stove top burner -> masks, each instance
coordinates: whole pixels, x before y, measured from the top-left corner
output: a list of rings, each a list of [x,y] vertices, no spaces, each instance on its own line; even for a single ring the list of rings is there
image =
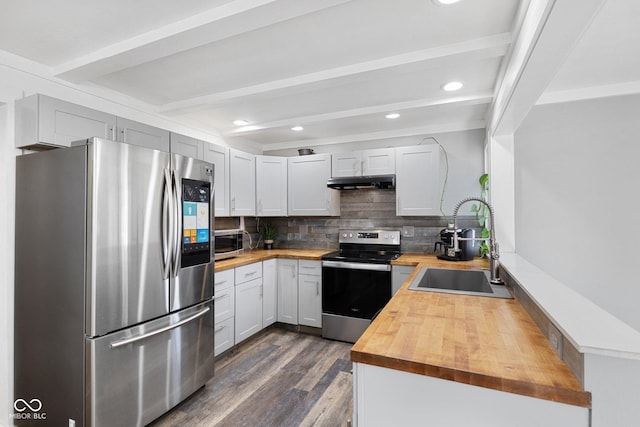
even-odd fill
[[[400,231],[378,230],[341,230],[339,236],[340,250],[322,256],[322,260],[333,261],[356,262],[362,262],[382,264],[387,264],[396,259],[400,256]]]
[[[353,262],[384,263],[389,263],[393,260],[397,259],[400,256],[400,252],[377,251],[339,251],[329,253],[322,256],[322,260]]]

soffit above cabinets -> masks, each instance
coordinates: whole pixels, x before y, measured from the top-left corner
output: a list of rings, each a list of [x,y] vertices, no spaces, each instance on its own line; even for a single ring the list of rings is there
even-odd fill
[[[151,106],[159,113],[181,122],[220,132],[231,145],[235,139],[254,142],[266,150],[315,143],[343,142],[482,128],[504,58],[509,49],[521,2],[517,0],[463,0],[447,7],[430,0],[192,0],[89,1],[39,2],[27,0],[7,2],[0,17],[0,50],[32,61],[55,77],[89,89],[109,89]],[[465,83],[459,92],[444,93],[441,86],[452,79]],[[238,118],[249,122],[240,128],[231,123]],[[385,119],[386,113],[400,113],[398,119]],[[290,131],[296,124],[305,128],[300,132]]]

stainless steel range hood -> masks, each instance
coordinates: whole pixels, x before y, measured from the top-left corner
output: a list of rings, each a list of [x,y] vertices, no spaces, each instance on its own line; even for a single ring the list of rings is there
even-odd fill
[[[330,178],[327,182],[327,187],[335,189],[344,190],[367,189],[375,188],[380,189],[391,189],[395,188],[395,175],[381,175],[379,176],[342,177]]]

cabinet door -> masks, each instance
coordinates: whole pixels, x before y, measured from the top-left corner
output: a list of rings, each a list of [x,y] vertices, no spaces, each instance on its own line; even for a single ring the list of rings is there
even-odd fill
[[[340,216],[340,198],[339,191],[327,188],[327,181],[331,176],[331,154],[326,154],[313,155],[288,158],[288,214],[292,216]]]
[[[229,148],[219,146],[205,142],[203,149],[204,160],[214,165],[214,193],[215,217],[230,216],[229,203],[230,199],[229,164]]]
[[[259,262],[254,263],[235,268],[235,285],[262,277],[262,264],[263,263]]]
[[[119,117],[116,119],[117,127],[117,140],[125,143],[168,152],[170,151],[170,140],[169,131]]]
[[[362,176],[384,175],[395,174],[395,149],[391,148],[383,148],[381,149],[376,149],[364,150],[361,155],[362,159],[362,169],[363,167]]]
[[[170,149],[172,153],[179,154],[191,158],[204,160],[203,151],[204,153],[204,142],[200,140],[183,135],[171,132],[170,135]]]
[[[271,259],[263,262],[263,274],[262,309],[262,327],[264,328],[276,322],[277,318],[277,259]]]
[[[230,149],[230,216],[255,216],[255,156],[251,154],[242,152],[234,149]]]
[[[392,265],[392,297],[396,293],[412,273],[416,267],[410,266],[406,266]]]
[[[262,279],[258,278],[235,286],[236,299],[235,320],[235,342],[236,344],[242,341],[256,333],[262,329]]]
[[[396,148],[396,215],[401,216],[435,216],[440,215],[439,204],[441,189],[439,183],[439,149],[437,144]]]
[[[297,325],[298,319],[298,305],[297,260],[291,259],[277,259],[277,303],[278,321],[280,322]]]
[[[214,321],[216,324],[223,320],[234,317],[235,309],[234,273],[233,269],[220,272],[216,272],[214,276]]]
[[[68,147],[74,141],[90,138],[94,136],[107,139],[114,139],[116,116],[39,94],[37,94],[15,101],[15,126],[16,147],[19,148],[42,144]]]
[[[300,273],[298,283],[298,324],[314,327],[322,327],[321,314],[321,276],[304,275]]]
[[[218,356],[220,354],[233,346],[235,341],[234,322],[234,318],[232,317],[227,319],[220,322],[215,322],[214,347],[214,356]]]
[[[287,158],[283,157],[267,156],[256,156],[256,208],[258,216],[286,216],[287,212]]]
[[[362,176],[362,159],[360,151],[353,151],[355,152],[339,153],[332,154],[332,177],[345,177]]]

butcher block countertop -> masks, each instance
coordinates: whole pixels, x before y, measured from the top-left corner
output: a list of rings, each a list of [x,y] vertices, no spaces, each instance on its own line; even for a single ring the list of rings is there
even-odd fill
[[[408,372],[587,408],[591,408],[591,394],[585,391],[566,365],[555,353],[545,337],[517,300],[408,290],[408,286],[419,270],[417,268],[353,347],[351,353],[351,361]],[[478,259],[466,262],[443,262],[433,256],[419,255],[402,255],[393,265],[472,269],[489,267],[485,261]]]
[[[241,255],[230,259],[220,260],[215,262],[215,271],[222,271],[274,258],[288,258],[314,260],[320,260],[322,255],[333,251],[326,249],[275,249],[269,250],[255,249],[253,250],[247,250]]]
[[[566,365],[555,353],[546,338],[516,299],[504,299],[408,290],[408,286],[419,270],[417,268],[353,347],[351,353],[352,361],[489,388],[493,389],[587,408],[591,408],[591,394],[585,391]],[[215,271],[221,271],[274,258],[287,258],[317,260],[332,250],[275,249],[246,251],[243,255],[227,260],[215,261]],[[473,269],[488,268],[487,261],[477,258],[471,261],[451,262],[438,260],[434,255],[404,254],[393,265],[424,267]]]

